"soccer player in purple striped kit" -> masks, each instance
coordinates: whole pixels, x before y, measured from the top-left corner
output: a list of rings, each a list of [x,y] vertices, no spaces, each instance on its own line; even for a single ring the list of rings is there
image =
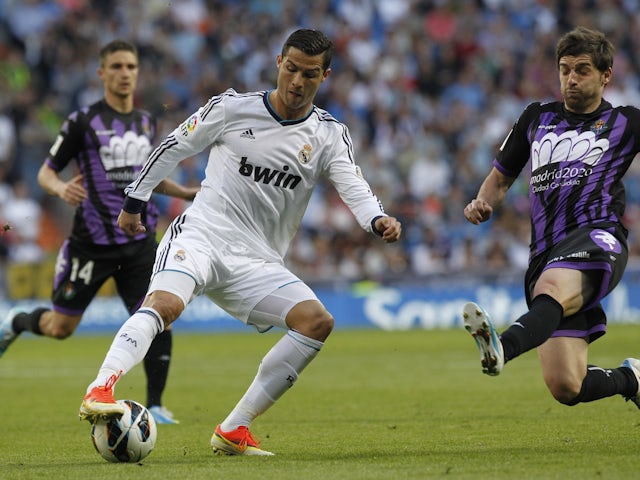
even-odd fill
[[[23,331],[58,339],[68,338],[77,328],[87,307],[109,277],[113,277],[119,294],[129,312],[134,312],[144,299],[154,263],[157,245],[155,233],[159,212],[154,203],[147,203],[142,213],[148,230],[131,237],[118,226],[117,220],[124,197],[124,189],[138,174],[151,151],[156,131],[156,120],[150,113],[133,107],[139,66],[137,49],[130,43],[115,39],[101,49],[98,74],[104,85],[104,99],[72,113],[66,119],[56,140],[38,173],[38,182],[47,193],[57,196],[75,208],[72,232],[60,249],[56,262],[51,308],[39,308],[27,313],[19,306],[12,308],[0,324],[0,357]],[[166,330],[156,337],[144,361],[147,378],[147,404],[158,423],[177,423],[171,412],[162,405],[162,394],[166,386],[172,347],[171,330]],[[187,200],[193,199],[200,187],[185,187],[167,179],[156,188],[157,192]],[[74,159],[76,175],[66,182],[60,174]]]
[[[627,231],[622,222],[625,205],[623,177],[640,148],[640,110],[632,106],[614,107],[602,97],[612,77],[614,46],[601,32],[579,26],[562,36],[557,45],[556,54],[562,101],[529,104],[514,125],[493,162],[493,168],[482,184],[476,197],[464,209],[465,218],[474,225],[489,220],[493,211],[501,205],[510,187],[526,165],[531,164],[530,190],[531,232],[530,261],[524,282],[528,311],[499,335],[485,310],[473,302],[463,306],[463,325],[472,335],[480,352],[483,373],[494,376],[500,374],[505,363],[536,347],[545,383],[556,401],[571,406],[620,394],[640,407],[640,359],[626,358],[618,368],[601,368],[588,363],[588,345],[606,333],[606,316],[600,301],[619,284],[627,262]]]

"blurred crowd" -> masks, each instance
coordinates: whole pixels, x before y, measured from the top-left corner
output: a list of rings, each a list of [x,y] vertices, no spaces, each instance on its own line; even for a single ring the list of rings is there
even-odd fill
[[[0,237],[0,262],[37,262],[54,254],[70,228],[71,208],[45,194],[36,183],[37,172],[67,114],[102,97],[102,86],[96,74],[100,45],[119,37],[137,44],[141,61],[136,105],[157,115],[161,126],[158,141],[210,97],[232,87],[241,92],[268,89],[275,85],[275,59],[286,36],[297,28],[318,28],[334,40],[337,48],[329,80],[322,85],[316,103],[348,125],[355,144],[357,161],[387,211],[404,222],[404,240],[388,247],[359,228],[330,185],[320,184],[286,259],[291,268],[310,282],[340,278],[348,280],[390,280],[485,272],[523,272],[527,265],[529,232],[527,178],[520,179],[492,221],[477,227],[465,222],[462,211],[491,167],[493,156],[522,109],[531,101],[557,99],[559,94],[554,45],[561,34],[579,24],[606,32],[617,48],[613,78],[604,95],[611,103],[640,105],[640,0],[315,0],[307,2],[292,0],[0,0],[0,221],[12,228]],[[640,260],[640,166],[633,166],[626,184],[628,194],[627,223],[631,231],[631,264]],[[173,177],[183,183],[199,183],[206,160],[206,153],[183,162]],[[165,226],[185,206],[158,196]]]

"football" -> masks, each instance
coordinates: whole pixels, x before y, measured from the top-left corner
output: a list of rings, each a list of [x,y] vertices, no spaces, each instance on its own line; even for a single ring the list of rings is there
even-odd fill
[[[154,448],[157,436],[157,428],[154,418],[145,406],[133,400],[117,400],[124,408],[124,413],[120,419],[99,420],[91,426],[91,435],[93,444],[97,452],[107,461],[117,463],[137,462],[148,456]]]

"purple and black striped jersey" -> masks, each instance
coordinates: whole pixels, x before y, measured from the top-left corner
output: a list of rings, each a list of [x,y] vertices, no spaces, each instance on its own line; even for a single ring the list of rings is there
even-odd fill
[[[634,158],[640,150],[640,110],[630,106],[614,107],[604,100],[597,110],[589,114],[577,114],[567,111],[562,102],[532,103],[526,108],[512,129],[493,162],[494,167],[505,175],[514,178],[520,174],[526,164],[530,163],[529,191],[531,215],[531,235],[530,256],[534,257],[554,245],[576,228],[595,224],[615,226],[626,233],[621,221],[625,207],[625,191],[622,179]]]
[[[151,151],[156,131],[156,120],[147,112],[138,108],[127,114],[120,114],[102,100],[70,114],[64,123],[59,134],[46,159],[46,165],[60,173],[74,158],[83,177],[82,183],[89,195],[76,210],[71,236],[75,240],[101,245],[124,244],[154,235],[158,219],[158,208],[152,203],[147,203],[140,219],[148,231],[133,238],[127,236],[117,225],[117,219],[124,200],[124,188],[136,178]]]

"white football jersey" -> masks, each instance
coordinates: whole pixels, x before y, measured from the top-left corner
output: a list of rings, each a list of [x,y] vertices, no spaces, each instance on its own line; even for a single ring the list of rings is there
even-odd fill
[[[275,113],[268,100],[269,91],[240,94],[230,89],[220,95],[215,96],[179,126],[153,151],[136,180],[127,187],[126,192],[130,198],[148,201],[154,188],[171,172],[180,161],[196,154],[211,146],[206,172],[199,193],[185,212],[186,216],[197,216],[212,240],[245,247],[259,258],[281,262],[298,228],[314,187],[321,176],[327,176],[364,230],[371,232],[373,219],[385,213],[354,161],[353,146],[347,127],[325,111],[314,106],[307,117],[292,121],[283,120]]]

